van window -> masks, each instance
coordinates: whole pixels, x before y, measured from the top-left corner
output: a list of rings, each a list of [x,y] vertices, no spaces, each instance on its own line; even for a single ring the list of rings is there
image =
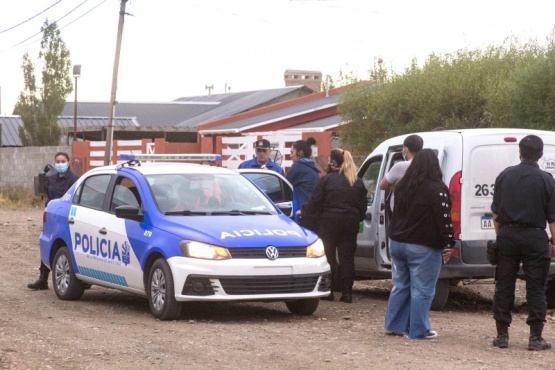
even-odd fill
[[[379,157],[368,165],[367,167],[362,169],[363,172],[361,177],[366,188],[368,192],[367,195],[367,204],[370,205],[372,204],[375,197],[375,194],[378,188],[378,179],[383,158]]]

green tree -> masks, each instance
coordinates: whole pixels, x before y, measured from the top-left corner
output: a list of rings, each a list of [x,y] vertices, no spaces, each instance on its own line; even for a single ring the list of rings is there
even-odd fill
[[[56,23],[49,23],[47,19],[41,29],[43,36],[41,43],[41,50],[38,57],[39,62],[42,66],[42,86],[37,86],[35,74],[35,67],[28,54],[24,53],[22,67],[24,78],[24,90],[19,94],[15,109],[15,113],[21,116],[24,125],[19,130],[19,134],[24,146],[35,146],[58,145],[62,132],[56,120],[63,110],[66,98],[73,88],[70,76],[70,68],[71,64],[70,53],[60,36],[60,32]]]
[[[383,63],[377,62],[370,71],[369,83],[349,89],[341,98],[339,110],[347,124],[341,127],[341,138],[344,143],[365,152],[369,151],[386,138],[410,132],[428,131],[440,126],[450,129],[497,127],[525,127],[544,128],[547,123],[553,121],[555,91],[550,90],[555,73],[554,68],[555,58],[550,63],[545,56],[550,54],[533,42],[521,45],[516,40],[507,40],[503,45],[490,47],[483,50],[460,50],[453,54],[438,55],[432,53],[420,67],[416,60],[402,73],[385,70]]]

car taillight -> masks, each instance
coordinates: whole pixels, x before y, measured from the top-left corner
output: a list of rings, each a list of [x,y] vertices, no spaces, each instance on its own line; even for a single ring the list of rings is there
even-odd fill
[[[46,213],[47,215],[46,210],[46,208],[43,212],[43,218],[42,216],[43,220],[43,223],[46,223],[47,218]]]
[[[458,171],[452,178],[449,184],[449,190],[451,201],[451,217],[453,225],[454,231],[454,235],[455,239],[459,239],[460,234],[461,230],[460,225],[461,199],[461,185],[460,180],[462,175],[462,171]]]

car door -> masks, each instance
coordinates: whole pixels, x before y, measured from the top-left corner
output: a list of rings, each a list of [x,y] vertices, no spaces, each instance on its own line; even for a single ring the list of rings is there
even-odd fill
[[[292,218],[298,209],[298,206],[294,205],[294,189],[290,182],[283,176],[274,171],[259,169],[238,169],[237,171],[252,182],[270,198],[283,213]]]
[[[362,227],[357,238],[357,249],[355,255],[355,269],[357,274],[361,276],[371,276],[379,267],[384,258],[379,256],[381,252],[386,256],[385,244],[380,244],[380,234],[385,234],[385,217],[384,192],[379,189],[379,185],[385,168],[382,154],[367,159],[359,170],[358,176],[362,179],[367,190],[367,209],[365,218],[362,223]]]
[[[98,279],[100,275],[98,268],[99,248],[104,243],[106,234],[105,225],[105,218],[103,218],[103,209],[106,195],[111,176],[109,173],[92,175],[87,178],[81,183],[73,202],[68,219],[72,241],[72,249],[76,264],[76,273],[91,278]]]

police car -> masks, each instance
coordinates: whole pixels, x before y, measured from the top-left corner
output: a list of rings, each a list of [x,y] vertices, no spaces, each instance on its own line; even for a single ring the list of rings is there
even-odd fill
[[[55,293],[61,300],[77,300],[84,294],[86,284],[93,284],[138,294],[148,297],[152,314],[163,321],[179,318],[183,303],[189,301],[285,301],[287,307],[293,314],[310,315],[316,311],[320,298],[330,294],[330,270],[321,240],[313,233],[300,227],[278,208],[265,193],[244,176],[232,170],[209,165],[178,163],[140,163],[141,159],[162,159],[155,155],[127,155],[125,163],[93,169],[81,177],[63,197],[49,202],[44,214],[40,243],[41,259],[51,268]],[[208,161],[219,160],[217,155],[189,155],[169,158]]]

